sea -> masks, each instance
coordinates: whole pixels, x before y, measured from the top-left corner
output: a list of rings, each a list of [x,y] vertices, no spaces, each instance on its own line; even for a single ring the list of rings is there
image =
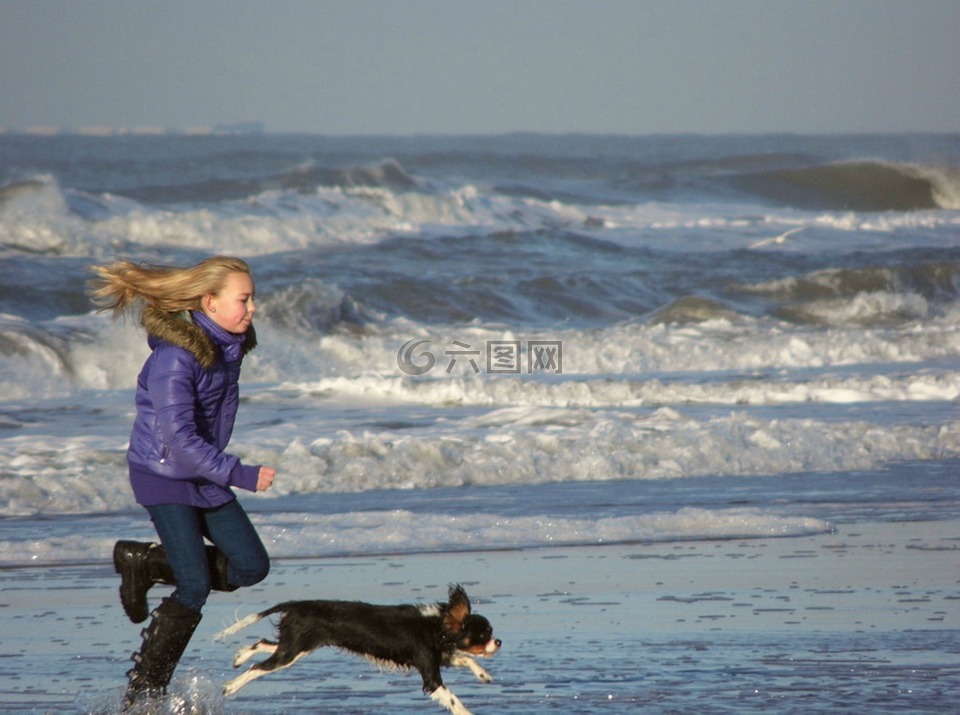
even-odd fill
[[[361,137],[266,134],[211,136],[39,136],[0,133],[0,570],[44,569],[106,563],[116,538],[153,538],[153,528],[129,490],[125,458],[136,377],[148,351],[137,321],[95,312],[86,292],[91,266],[118,260],[185,266],[215,254],[241,256],[255,272],[259,347],[243,361],[240,410],[230,449],[246,462],[276,467],[275,487],[262,494],[239,493],[274,559],[473,553],[494,550],[778,539],[828,534],[843,524],[939,521],[960,518],[960,135],[543,135]]]

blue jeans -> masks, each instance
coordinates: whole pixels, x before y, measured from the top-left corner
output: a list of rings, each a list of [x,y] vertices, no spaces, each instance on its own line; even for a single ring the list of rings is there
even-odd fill
[[[202,609],[212,588],[210,565],[204,538],[209,539],[227,558],[227,581],[233,588],[253,585],[263,580],[269,572],[269,556],[248,516],[238,501],[234,500],[219,507],[206,509],[180,504],[165,504],[146,507],[165,551],[167,559],[176,579],[177,587],[173,595],[183,606],[198,612]]]

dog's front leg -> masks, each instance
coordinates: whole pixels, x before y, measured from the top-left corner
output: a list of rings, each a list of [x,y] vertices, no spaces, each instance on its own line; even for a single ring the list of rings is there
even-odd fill
[[[440,670],[440,663],[438,662],[422,663],[418,668],[423,680],[423,690],[431,699],[445,708],[454,715],[472,715],[459,699],[444,685]]]
[[[465,667],[470,669],[477,679],[484,683],[492,683],[494,678],[471,657],[462,653],[456,653],[449,664],[453,667]]]
[[[442,706],[448,709],[454,715],[473,715],[463,704],[452,691],[444,685],[441,685],[430,693],[430,698]]]

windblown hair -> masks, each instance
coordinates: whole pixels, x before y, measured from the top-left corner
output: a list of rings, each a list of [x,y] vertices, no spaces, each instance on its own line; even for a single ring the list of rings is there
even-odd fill
[[[91,267],[97,277],[89,282],[91,300],[101,312],[111,310],[115,318],[127,313],[133,313],[140,319],[146,306],[167,313],[177,313],[187,310],[200,310],[202,297],[210,293],[216,295],[223,289],[230,274],[237,272],[251,274],[250,266],[241,259],[223,256],[214,256],[188,268],[168,267],[122,261],[106,265]]]

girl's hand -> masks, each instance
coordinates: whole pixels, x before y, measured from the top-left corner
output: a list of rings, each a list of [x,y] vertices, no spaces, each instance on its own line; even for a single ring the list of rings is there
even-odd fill
[[[257,492],[264,491],[273,485],[276,471],[272,468],[264,466],[261,466],[259,472],[257,486]]]

